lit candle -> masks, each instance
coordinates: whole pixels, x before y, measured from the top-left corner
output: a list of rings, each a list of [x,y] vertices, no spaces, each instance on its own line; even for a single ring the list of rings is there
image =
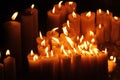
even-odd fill
[[[110,73],[114,71],[116,67],[117,63],[116,62],[116,57],[110,56],[110,59],[108,61],[108,72]]]
[[[72,12],[72,13],[68,15],[68,19],[70,23],[70,28],[72,28],[78,36],[79,34],[80,36],[80,15],[74,12]]]
[[[120,19],[119,18],[115,16],[115,17],[112,18],[112,23],[111,36],[111,40],[113,43],[119,40],[119,36],[120,28]]]
[[[63,4],[62,6],[63,1],[58,2],[60,3],[54,5],[56,10],[56,13],[60,13],[61,20],[61,24],[64,24],[62,23],[66,22],[67,18],[67,13],[66,8]]]
[[[75,3],[77,2],[69,1],[67,2],[65,2],[65,6],[67,10],[67,14],[70,14],[74,11],[76,11],[77,4]]]
[[[92,31],[94,32],[95,30],[95,13],[90,11],[89,12],[85,13],[87,12],[83,13],[81,13],[81,34],[85,36],[87,32],[91,30]]]
[[[48,26],[47,24],[48,30],[50,30],[57,27],[61,28],[61,17],[60,13],[57,13],[55,8],[57,7],[53,7],[53,9],[48,11],[47,13],[48,19]]]
[[[96,39],[98,44],[103,44],[104,42],[104,26],[100,24],[96,27]]]
[[[20,22],[16,21],[15,20],[18,14],[18,12],[15,12],[12,16],[12,18],[11,16],[12,21],[9,21],[5,23],[3,29],[4,27],[5,35],[5,48],[9,48],[13,53],[13,55],[15,56],[16,62],[16,66],[18,75],[18,77],[21,72],[22,63],[22,59],[21,44],[21,26]]]
[[[21,29],[22,43],[22,50],[24,62],[28,61],[26,59],[27,55],[32,48],[35,52],[37,52],[37,48],[36,39],[38,35],[38,11],[35,7],[34,9],[34,4],[32,4],[30,8],[25,9],[25,11],[21,16],[21,27],[22,25]]]
[[[6,52],[6,56],[8,56],[4,59],[4,63],[5,75],[5,80],[10,80],[8,79],[15,80],[16,80],[16,65],[15,58],[11,57],[10,55],[10,51],[8,49]]]

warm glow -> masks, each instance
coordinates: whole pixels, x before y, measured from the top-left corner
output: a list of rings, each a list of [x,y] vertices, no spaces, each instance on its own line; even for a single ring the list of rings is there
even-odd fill
[[[67,25],[70,29],[70,23],[68,19],[67,21]]]
[[[58,27],[54,28],[51,30],[54,31],[58,30]]]
[[[6,56],[9,56],[10,54],[10,50],[6,50]]]
[[[75,12],[73,10],[72,14],[73,18],[76,18],[77,16]]]
[[[96,55],[100,52],[99,51],[98,48],[94,48],[93,50]]]
[[[74,42],[71,40],[72,39],[66,36],[66,39],[68,43],[69,43],[72,48],[74,48]]]
[[[104,51],[101,52],[105,52],[103,53],[107,54],[107,49],[106,47]]]
[[[38,55],[34,55],[33,60],[34,61],[38,60]]]
[[[45,41],[44,39],[41,43],[42,46],[45,46]]]
[[[113,19],[118,20],[118,17],[116,16],[113,17],[115,18]]]
[[[90,11],[85,15],[88,17],[92,16],[91,15],[91,11]]]
[[[40,30],[39,35],[40,39],[44,39],[43,38],[41,31]]]
[[[31,6],[32,10],[33,9],[35,5],[33,3]]]
[[[52,41],[53,40],[59,44],[60,44],[60,43],[59,39],[58,39],[54,37],[52,37]]]
[[[109,10],[106,10],[106,13],[109,14]]]
[[[112,56],[110,56],[110,60],[113,60],[111,61],[116,62],[116,57]]]
[[[77,40],[79,40],[79,36],[77,36]]]
[[[94,32],[92,31],[90,31],[90,36],[94,36]]]
[[[63,27],[62,29],[64,34],[67,36],[68,36],[68,32],[66,27]]]
[[[95,43],[95,39],[93,37],[91,40],[91,43]]]
[[[51,51],[51,57],[53,57],[54,56],[53,51],[52,49]]]
[[[100,24],[98,26],[100,30],[102,27],[102,25]]]
[[[73,49],[74,51],[76,55],[77,53],[77,51],[74,47]]]
[[[61,3],[62,5],[63,1],[61,1],[58,3],[58,7],[61,8]]]
[[[45,49],[46,57],[49,57],[48,48],[47,46]]]
[[[100,8],[98,11],[101,15],[102,11]]]
[[[54,15],[55,11],[55,7],[53,7],[52,12]]]
[[[80,42],[81,44],[84,38],[83,34],[80,39]]]
[[[31,50],[30,53],[31,56],[35,55],[34,54],[33,50]]]
[[[114,57],[113,62],[116,62],[116,57]]]
[[[71,54],[72,53],[71,50],[66,51],[69,53],[67,54]]]
[[[11,19],[14,20],[15,20],[18,14],[18,12],[16,12],[12,15]]]
[[[68,54],[65,50],[63,45],[62,50],[64,55],[67,56],[68,56]]]
[[[71,1],[68,2],[70,6],[71,5],[74,3]]]

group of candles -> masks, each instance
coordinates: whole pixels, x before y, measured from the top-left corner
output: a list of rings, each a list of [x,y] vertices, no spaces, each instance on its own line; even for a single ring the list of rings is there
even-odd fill
[[[31,6],[31,8],[26,9],[24,14],[21,15],[21,22],[13,21],[9,21],[5,23],[4,28],[5,33],[6,37],[5,42],[5,48],[11,49],[10,50],[14,53],[15,59],[14,61],[14,58],[9,56],[11,60],[4,60],[5,62],[5,67],[3,68],[4,64],[0,64],[0,74],[4,74],[3,73],[4,68],[7,74],[4,75],[12,74],[8,76],[6,80],[10,79],[15,80],[16,74],[16,69],[19,73],[22,63],[21,65],[21,60],[27,57],[29,68],[30,78],[36,79],[51,80],[80,80],[78,79],[86,80],[90,79],[94,80],[101,79],[105,79],[107,78],[108,68],[109,68],[110,73],[116,65],[114,59],[110,59],[110,61],[108,61],[108,54],[106,48],[104,51],[100,51],[97,47],[98,44],[103,44],[106,42],[111,42],[115,43],[115,42],[120,40],[119,35],[120,37],[120,22],[119,17],[113,17],[112,13],[107,10],[106,12],[105,12],[100,9],[95,13],[90,11],[81,13],[81,14],[76,13],[76,9],[77,5],[76,2],[71,1],[65,2],[65,5],[62,5],[63,0],[62,2],[61,0],[58,4],[54,5],[53,9],[48,11],[47,13],[48,19],[47,29],[46,36],[42,36],[42,34],[40,31],[40,35],[38,38],[38,13],[37,9],[34,8],[34,5]],[[37,54],[32,51],[36,51],[36,46],[38,51],[38,53]],[[114,67],[108,67],[108,62],[109,63],[111,63],[109,65]],[[16,19],[14,18],[16,17],[12,16],[12,20]],[[19,13],[17,12],[16,11],[15,15]],[[30,50],[31,50],[30,54],[28,54]],[[0,77],[1,80],[3,80],[2,77]],[[10,63],[8,62],[11,61]],[[41,76],[40,78],[38,77]],[[36,44],[37,41],[37,45]]]

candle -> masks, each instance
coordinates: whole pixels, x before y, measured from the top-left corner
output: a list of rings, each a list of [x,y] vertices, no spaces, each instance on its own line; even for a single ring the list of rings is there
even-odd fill
[[[104,42],[104,26],[100,24],[99,24],[96,29],[96,39],[98,44],[103,44]]]
[[[80,15],[74,12],[72,12],[72,13],[68,15],[68,19],[70,23],[70,28],[72,28],[78,36],[79,34],[80,36]]]
[[[108,41],[106,42],[110,41],[110,37],[111,29],[111,25],[112,13],[107,10],[106,9],[106,14],[105,12],[103,19],[102,18],[103,22],[103,23],[105,34],[105,41]]]
[[[119,40],[119,36],[120,28],[120,22],[119,18],[115,16],[115,17],[112,18],[112,23],[111,36],[111,40],[113,43]]]
[[[108,61],[108,72],[110,73],[114,71],[116,67],[117,63],[116,62],[116,57],[110,56],[110,59]]]
[[[28,55],[28,57],[26,58],[28,58],[29,72],[30,79],[39,79],[39,76],[41,72],[41,68],[40,59],[38,58],[40,58],[37,54],[33,54],[35,53],[31,51],[30,55]]]
[[[47,24],[48,30],[50,30],[57,27],[61,28],[61,17],[60,13],[57,13],[55,8],[57,7],[53,7],[53,9],[48,11],[47,13],[48,19],[48,26]]]
[[[83,13],[81,13],[81,33],[85,36],[87,32],[91,30],[92,31],[94,32],[95,30],[95,13],[90,11],[89,12],[85,13],[87,12]]]
[[[5,75],[5,80],[10,80],[8,79],[15,80],[16,80],[16,65],[15,58],[10,56],[10,51],[8,49],[6,52],[6,56],[8,56],[4,59],[4,63]]]
[[[4,66],[1,62],[0,65],[0,80],[4,80]]]
[[[74,11],[76,11],[77,4],[75,3],[77,2],[69,1],[67,2],[65,2],[65,6],[67,11],[67,14],[70,14]]]
[[[36,39],[38,35],[38,11],[35,7],[34,9],[34,3],[33,5],[32,3],[31,8],[27,8],[23,14],[21,16],[21,27],[22,25],[21,29],[22,43],[22,51],[23,57],[24,61],[23,59],[24,63],[23,61],[24,64],[25,62],[24,67],[27,65],[25,65],[27,61],[26,56],[27,58],[27,55],[32,48],[35,52],[37,52],[37,48]]]
[[[20,77],[22,66],[22,61],[21,63],[22,59],[21,44],[21,26],[20,22],[16,21],[15,20],[16,16],[17,18],[18,12],[15,12],[12,16],[12,18],[11,16],[12,21],[9,21],[4,23],[4,28],[3,26],[5,33],[4,32],[5,36],[5,45],[4,43],[5,47],[5,48],[9,48],[13,53],[13,55],[15,56],[16,62],[17,75],[18,74],[17,76]]]
[[[54,5],[56,10],[56,13],[60,13],[61,20],[61,24],[64,24],[62,23],[66,22],[67,18],[67,13],[66,8],[63,4],[62,6],[63,1],[58,2],[60,3]]]

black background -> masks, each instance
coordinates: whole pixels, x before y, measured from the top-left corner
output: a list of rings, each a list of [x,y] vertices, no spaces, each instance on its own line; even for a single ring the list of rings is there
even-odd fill
[[[44,33],[46,29],[45,30],[46,26],[47,16],[46,14],[48,10],[52,9],[52,8],[54,4],[59,4],[57,3],[61,0],[8,0],[10,1],[6,0],[2,0],[0,3],[0,26],[2,26],[2,25],[5,21],[9,21],[11,17],[11,16],[15,11],[19,11],[19,14],[21,14],[23,10],[31,6],[31,4],[33,4],[34,3],[36,8],[37,8],[39,13],[38,16],[39,14],[38,20],[39,18],[39,30],[40,30]],[[90,11],[88,10],[95,11],[100,8],[103,10],[106,10],[107,9],[113,13],[113,15],[118,16],[120,16],[120,1],[118,0],[94,0],[96,1],[92,0],[72,0],[75,1],[77,4],[77,13],[79,13],[79,14],[85,11]],[[65,2],[69,0],[63,0],[63,5],[64,3]],[[19,21],[19,17],[18,15],[18,19]]]

